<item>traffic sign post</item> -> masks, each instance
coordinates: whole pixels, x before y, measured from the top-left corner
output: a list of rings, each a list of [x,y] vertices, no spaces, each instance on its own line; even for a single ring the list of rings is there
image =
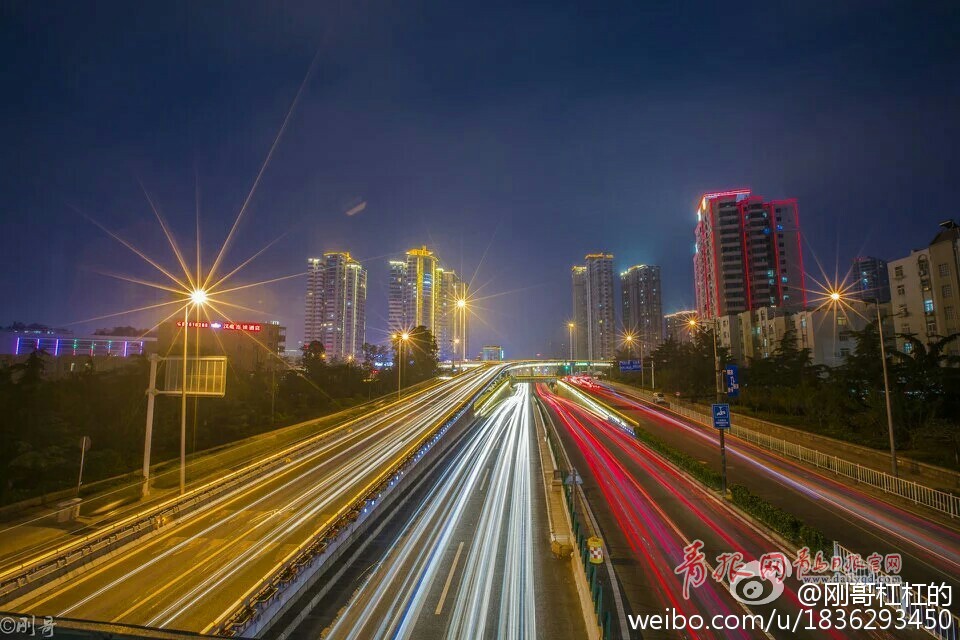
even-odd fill
[[[719,432],[719,441],[721,464],[721,484],[722,494],[725,498],[727,491],[727,479],[725,455],[725,431],[730,428],[730,413],[729,404],[723,403],[712,404],[713,425]]]
[[[733,364],[729,364],[724,367],[723,372],[725,383],[727,396],[731,398],[735,398],[739,397],[738,367]]]

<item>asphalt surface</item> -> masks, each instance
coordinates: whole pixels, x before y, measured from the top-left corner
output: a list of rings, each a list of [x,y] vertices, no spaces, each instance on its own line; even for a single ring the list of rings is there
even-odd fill
[[[783,550],[762,530],[736,512],[716,494],[674,468],[621,427],[599,417],[578,404],[550,393],[544,385],[538,390],[547,405],[568,455],[583,479],[583,487],[603,531],[605,546],[615,565],[629,615],[649,615],[674,610],[686,616],[702,615],[709,624],[714,616],[758,614],[766,621],[772,616],[799,616],[802,609],[797,594],[799,583],[794,575],[786,579],[780,596],[768,603],[755,604],[773,591],[767,587],[757,598],[745,598],[747,605],[734,600],[729,587],[729,573],[720,582],[710,574],[718,568],[717,555],[739,551],[745,564],[760,558],[765,554]],[[854,633],[806,628],[804,623],[789,631],[780,631],[775,623],[766,629],[703,629],[696,632],[671,629],[632,631],[632,637],[655,638],[699,637],[726,638],[918,637],[915,632],[894,634],[860,631]],[[675,572],[685,559],[685,549],[692,541],[700,541],[709,573],[699,586],[691,582],[687,596],[683,591],[683,574]],[[818,625],[820,615],[813,616]]]
[[[464,435],[463,441],[411,515],[390,551],[370,572],[348,605],[328,628],[326,638],[371,638],[394,637],[425,638],[528,638],[573,639],[586,637],[569,562],[556,559],[549,550],[549,530],[529,386],[522,383]]]
[[[189,519],[89,570],[61,582],[43,593],[30,594],[3,607],[10,611],[206,632],[232,611],[242,598],[257,588],[261,579],[354,501],[392,465],[405,457],[445,414],[478,391],[496,373],[489,369],[468,373],[333,434],[318,447],[232,493]]]
[[[900,553],[902,557],[901,579],[916,584],[951,584],[954,593],[960,594],[960,532],[919,516],[846,483],[747,442],[728,436],[726,440],[728,484],[744,484],[753,492],[822,531],[826,537],[866,557],[874,552],[884,555]],[[654,408],[636,397],[601,386],[582,389],[639,422],[641,427],[669,444],[718,470],[720,469],[718,436],[715,431]],[[960,604],[955,597],[950,607],[955,614],[960,612]]]

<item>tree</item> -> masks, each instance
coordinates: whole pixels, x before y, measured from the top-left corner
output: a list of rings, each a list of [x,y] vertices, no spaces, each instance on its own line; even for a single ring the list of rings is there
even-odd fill
[[[402,386],[408,386],[430,378],[437,374],[439,362],[437,344],[432,332],[424,326],[420,325],[408,332],[406,341],[399,335],[394,335],[392,340],[393,352],[398,356],[394,358],[395,368],[400,365],[400,356],[402,352]]]

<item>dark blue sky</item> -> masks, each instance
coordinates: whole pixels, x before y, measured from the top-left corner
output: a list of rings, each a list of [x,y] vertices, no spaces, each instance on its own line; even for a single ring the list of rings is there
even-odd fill
[[[163,299],[151,291],[97,274],[99,269],[152,278],[151,270],[77,213],[83,210],[174,267],[138,184],[140,180],[157,199],[183,245],[193,246],[195,176],[199,177],[204,252],[210,260],[233,220],[316,50],[317,65],[227,257],[232,266],[280,234],[287,234],[238,278],[241,282],[297,273],[311,254],[344,249],[369,262],[368,339],[379,339],[386,324],[385,258],[424,243],[436,248],[445,262],[485,283],[484,319],[474,323],[471,346],[501,342],[511,357],[558,351],[570,309],[569,267],[589,251],[612,251],[619,269],[641,261],[663,265],[665,312],[693,305],[692,250],[695,203],[703,191],[746,186],[765,196],[799,198],[808,270],[815,270],[813,256],[842,270],[860,252],[894,259],[929,241],[942,219],[959,216],[956,191],[960,175],[960,13],[953,2],[572,3],[274,2],[7,2],[0,3],[1,101],[0,231],[4,239],[0,325],[17,319],[61,325]],[[249,292],[242,300],[288,325],[291,344],[301,335],[304,280],[294,279]],[[117,324],[149,325],[156,313],[75,325],[76,331]],[[349,218],[344,212],[363,200],[367,209]]]

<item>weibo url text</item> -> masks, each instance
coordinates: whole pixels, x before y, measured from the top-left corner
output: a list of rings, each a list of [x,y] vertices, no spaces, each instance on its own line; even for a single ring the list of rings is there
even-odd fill
[[[724,630],[762,630],[767,633],[778,630],[795,632],[799,631],[856,630],[910,630],[929,631],[949,629],[954,622],[949,612],[932,610],[907,612],[903,610],[884,609],[804,609],[797,612],[782,612],[775,609],[766,614],[720,614],[709,616],[683,614],[669,607],[663,614],[633,615],[628,616],[630,627],[634,630],[673,631]]]

